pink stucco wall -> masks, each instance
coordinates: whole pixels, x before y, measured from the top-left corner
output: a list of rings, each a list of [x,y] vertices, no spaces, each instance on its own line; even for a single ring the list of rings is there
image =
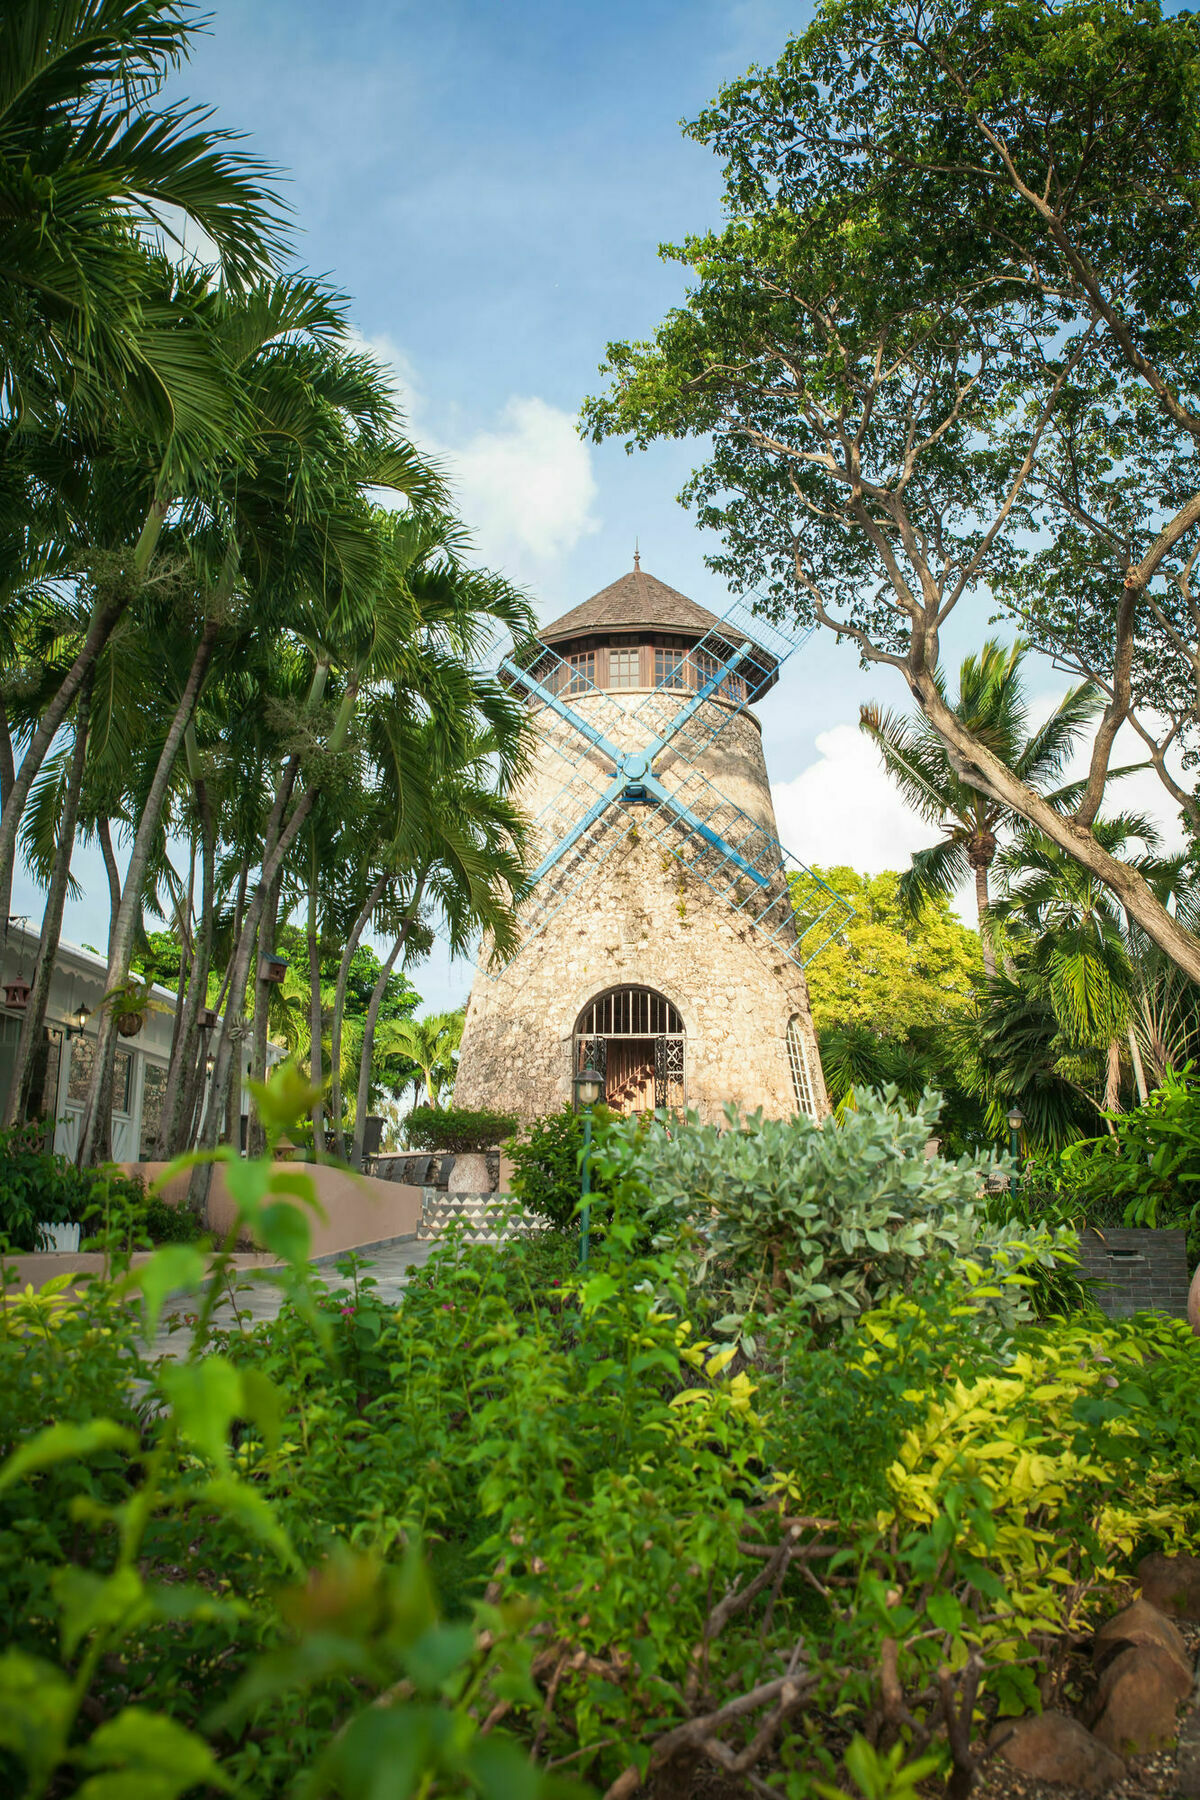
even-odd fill
[[[285,1166],[311,1178],[326,1220],[308,1211],[312,1240],[312,1257],[319,1258],[363,1245],[416,1233],[421,1215],[421,1191],[417,1186],[388,1182],[333,1166],[289,1164]],[[234,1206],[226,1186],[220,1163],[214,1166],[208,1206],[210,1224],[217,1234],[228,1229],[234,1217]],[[163,1188],[161,1197],[169,1204],[178,1204],[186,1199],[189,1175],[177,1176]],[[160,1162],[125,1165],[128,1171],[142,1176],[148,1187],[161,1177],[168,1165]]]

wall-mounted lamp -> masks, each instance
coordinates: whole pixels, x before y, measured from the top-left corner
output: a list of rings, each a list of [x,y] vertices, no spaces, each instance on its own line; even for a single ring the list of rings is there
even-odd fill
[[[65,1036],[69,1040],[77,1036],[82,1037],[85,1033],[86,1022],[91,1016],[91,1009],[81,1003],[74,1016],[74,1023],[65,1026]]]

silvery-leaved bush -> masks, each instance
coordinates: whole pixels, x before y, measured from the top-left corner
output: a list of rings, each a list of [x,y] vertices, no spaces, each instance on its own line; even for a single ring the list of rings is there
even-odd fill
[[[673,1246],[697,1303],[716,1318],[715,1329],[738,1337],[753,1354],[753,1322],[787,1306],[819,1332],[850,1330],[861,1313],[909,1287],[935,1259],[968,1287],[1000,1326],[1011,1326],[1029,1313],[1021,1272],[1075,1259],[1070,1232],[988,1222],[984,1216],[983,1183],[1005,1161],[991,1153],[976,1153],[953,1162],[925,1154],[940,1112],[941,1096],[929,1091],[909,1110],[892,1087],[882,1095],[863,1089],[841,1122],[728,1116],[723,1129],[694,1120],[677,1133],[613,1129],[604,1143],[618,1179],[636,1182],[649,1224],[660,1247]]]

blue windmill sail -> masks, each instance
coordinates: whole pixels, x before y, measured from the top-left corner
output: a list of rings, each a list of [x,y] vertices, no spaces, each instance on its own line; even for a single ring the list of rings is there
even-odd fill
[[[802,969],[854,914],[850,904],[781,844],[775,834],[719,790],[699,763],[729,726],[776,680],[780,665],[811,635],[804,629],[790,635],[753,615],[739,601],[688,648],[654,648],[654,686],[634,707],[624,707],[594,681],[594,658],[585,653],[567,658],[539,639],[501,659],[497,673],[525,695],[535,715],[544,761],[560,784],[533,823],[536,865],[519,903],[523,945],[529,943],[635,831],[649,833],[679,865],[721,897],[756,944]]]

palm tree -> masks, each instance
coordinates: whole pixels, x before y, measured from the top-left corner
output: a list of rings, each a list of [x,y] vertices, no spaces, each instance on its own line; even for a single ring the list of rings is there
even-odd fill
[[[327,596],[323,609],[337,637],[368,629],[387,612],[347,605],[347,587],[360,574],[369,580],[379,564],[364,487],[388,484],[414,501],[441,497],[441,482],[398,434],[398,416],[378,365],[339,346],[342,319],[339,305],[310,282],[264,283],[215,310],[212,323],[247,401],[247,425],[232,454],[193,480],[194,500],[183,508],[178,534],[199,564],[191,654],[164,737],[149,793],[140,811],[122,900],[109,949],[108,991],[117,991],[128,973],[143,877],[184,741],[219,640],[241,617],[253,631],[303,630],[312,622],[317,588]],[[111,1009],[102,1015],[93,1074],[80,1131],[78,1154],[83,1164],[96,1159],[109,1113],[103,1092],[116,1041]],[[273,934],[282,857],[258,901],[254,927]],[[264,1064],[266,994],[259,991],[256,1068]],[[319,699],[328,665],[318,656],[314,673]]]
[[[1108,1112],[1120,1108],[1121,1040],[1129,1038],[1136,1076],[1139,1056],[1132,1038],[1137,981],[1129,921],[1115,896],[1077,861],[1030,826],[1022,825],[997,862],[1005,890],[992,909],[997,930],[1012,944],[1025,985],[1048,999],[1063,1041],[1070,1051],[1099,1053],[1105,1058],[1104,1106]],[[1108,853],[1128,863],[1156,889],[1170,886],[1179,878],[1180,859],[1160,857],[1158,828],[1143,815],[1124,814],[1094,823],[1094,834]]]
[[[461,1043],[465,1017],[465,1009],[430,1014],[425,1017],[394,1021],[387,1028],[387,1054],[400,1053],[418,1068],[424,1086],[427,1104],[437,1107],[447,1079],[453,1074],[455,1056]]]
[[[989,916],[989,872],[998,852],[998,835],[1018,822],[1009,808],[971,783],[953,761],[943,740],[923,716],[911,721],[872,704],[861,708],[860,725],[879,747],[886,769],[913,810],[944,833],[940,842],[915,854],[899,885],[902,898],[916,912],[930,895],[951,896],[973,874],[985,973],[993,977],[996,967]],[[1090,683],[1071,689],[1041,728],[1030,733],[1021,667],[1028,648],[1019,640],[1006,650],[997,640],[987,640],[977,656],[968,656],[961,665],[958,697],[951,705],[968,730],[983,742],[1027,785],[1045,793],[1060,777],[1077,739],[1101,706],[1100,695]],[[1065,804],[1076,789],[1061,788],[1047,797]]]
[[[214,247],[225,284],[241,285],[259,276],[283,250],[280,203],[269,187],[267,166],[231,148],[234,133],[209,127],[206,114],[187,104],[155,104],[164,80],[186,57],[203,20],[176,0],[7,0],[0,17],[0,248],[0,410],[28,418],[51,415],[67,401],[107,415],[113,392],[125,403],[162,408],[164,364],[170,359],[163,314],[143,305],[141,280],[146,230],[180,250],[205,238]]]

